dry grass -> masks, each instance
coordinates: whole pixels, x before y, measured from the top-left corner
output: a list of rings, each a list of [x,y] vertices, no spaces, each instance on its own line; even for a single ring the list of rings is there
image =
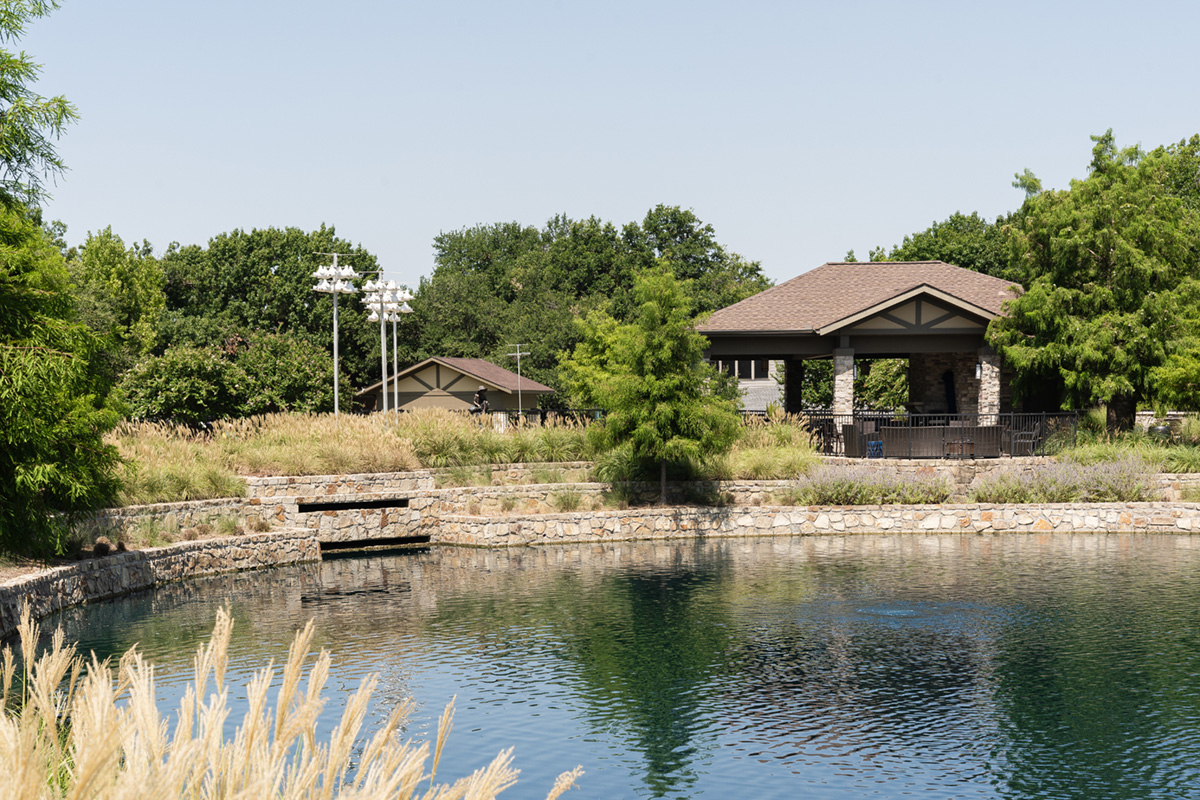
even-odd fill
[[[110,662],[83,661],[57,632],[49,652],[31,653],[40,634],[26,612],[19,629],[25,668],[20,675],[12,649],[6,647],[0,665],[4,712],[0,720],[0,797],[34,800],[69,798],[108,800],[169,797],[392,800],[414,798],[491,798],[514,783],[518,773],[511,767],[511,750],[503,751],[485,768],[451,784],[436,784],[439,758],[451,726],[451,707],[441,717],[431,764],[428,744],[400,740],[399,731],[412,705],[400,706],[368,741],[361,734],[376,678],[365,680],[327,740],[318,740],[317,721],[324,702],[322,691],[330,673],[331,657],[325,650],[312,657],[313,624],[298,632],[281,675],[271,664],[259,671],[245,688],[248,709],[232,737],[222,735],[230,710],[225,674],[233,619],[221,612],[211,641],[199,649],[194,661],[195,681],[188,687],[171,724],[156,707],[153,668],[133,649],[121,658],[114,677]],[[581,768],[561,775],[547,796],[555,799],[575,783]]]
[[[437,409],[426,409],[393,416],[275,414],[215,423],[210,432],[199,433],[187,427],[156,423],[125,423],[109,436],[126,462],[121,505],[242,496],[245,490],[239,475],[305,475],[388,472],[427,468],[465,468],[497,463],[565,462],[597,459],[599,435],[589,437],[587,425],[559,421],[540,426],[510,425],[506,431],[495,430],[490,419]],[[770,421],[749,418],[731,452],[697,467],[697,477],[755,479],[789,478],[808,473],[818,461],[808,429],[795,417],[780,416]],[[614,473],[628,473],[631,465],[621,463]],[[464,485],[465,472],[449,480]]]
[[[126,461],[122,505],[240,496],[245,493],[239,475],[308,475],[404,471],[426,467],[444,467],[532,461],[573,461],[591,457],[585,427],[565,421],[542,426],[511,426],[505,432],[494,430],[489,421],[431,408],[394,417],[272,414],[247,419],[216,422],[210,432],[198,433],[189,427],[159,423],[124,423],[108,437]]]

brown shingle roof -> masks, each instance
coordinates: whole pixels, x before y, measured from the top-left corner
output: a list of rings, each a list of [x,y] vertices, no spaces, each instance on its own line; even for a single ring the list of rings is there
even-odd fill
[[[515,394],[518,390],[518,375],[483,359],[471,358],[435,357],[431,360],[440,362],[460,371],[467,375],[493,385],[509,393]],[[520,376],[520,388],[522,392],[553,393],[554,389],[524,376]]]
[[[924,286],[951,297],[990,316],[1000,316],[1004,300],[1014,298],[1021,288],[1018,284],[937,261],[914,262],[831,262],[726,308],[718,310],[698,329],[701,333],[789,331],[810,332],[827,328],[841,320]]]
[[[508,394],[518,394],[518,375],[483,359],[447,357],[433,357],[400,371],[399,378],[421,369],[431,363],[441,363],[466,375],[482,383],[491,385]],[[524,376],[520,376],[520,392],[538,394],[555,392],[552,388]],[[358,394],[363,394],[380,389],[381,381],[361,390]],[[393,376],[389,376],[389,386]]]

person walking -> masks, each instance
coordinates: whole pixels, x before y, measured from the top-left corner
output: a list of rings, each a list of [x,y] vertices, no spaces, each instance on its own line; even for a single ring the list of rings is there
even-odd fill
[[[486,387],[481,385],[476,392],[473,398],[472,404],[469,410],[471,414],[483,414],[488,412],[489,408],[489,404],[486,393]]]

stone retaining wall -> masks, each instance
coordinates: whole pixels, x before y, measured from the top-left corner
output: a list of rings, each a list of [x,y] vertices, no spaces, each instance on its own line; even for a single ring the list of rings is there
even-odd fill
[[[241,498],[220,499],[144,505],[102,510],[76,523],[76,531],[91,540],[100,535],[108,536],[115,540],[120,531],[132,529],[139,524],[153,523],[166,531],[172,532],[204,524],[215,525],[222,520],[245,521],[245,500]]]
[[[574,498],[582,512],[597,513],[603,506],[610,485],[597,483],[526,484],[476,487],[412,488],[432,483],[433,478],[412,473],[392,473],[381,476],[332,476],[328,485],[319,484],[317,477],[300,479],[278,478],[247,480],[264,481],[249,498],[159,504],[101,511],[83,524],[83,532],[93,538],[104,533],[112,538],[121,531],[152,520],[168,532],[231,518],[253,530],[266,525],[313,530],[322,541],[332,542],[425,535],[439,517],[460,515],[505,517],[520,513],[543,515],[561,512],[565,503]],[[967,487],[998,470],[1029,471],[1044,461],[1039,458],[932,464],[918,460],[828,459],[833,463],[860,465],[916,477],[944,476],[956,483],[959,493],[952,501],[965,503]],[[702,496],[718,497],[731,506],[769,506],[778,502],[778,493],[804,484],[802,480],[696,482],[668,484],[668,498],[672,503],[703,505]],[[1159,474],[1156,480],[1159,497],[1166,502],[1180,501],[1184,492],[1200,488],[1200,474]],[[343,511],[299,512],[302,503],[375,501],[389,499],[407,499],[408,507]],[[633,502],[652,503],[658,498],[658,484],[632,484],[627,491]],[[510,477],[532,475],[528,465],[515,465]],[[382,486],[395,487],[388,491],[367,491]],[[379,477],[378,483],[361,479]]]
[[[433,543],[473,546],[500,546],[676,537],[904,533],[1088,532],[1092,533],[1123,532],[1182,533],[1200,532],[1200,503],[1146,503],[1052,504],[1037,506],[980,505],[876,506],[828,508],[751,507],[631,509],[626,510],[546,515],[534,518],[518,516],[495,518],[459,515],[443,517],[433,533]]]
[[[106,599],[180,580],[207,575],[321,560],[319,543],[310,531],[282,530],[276,532],[182,543],[160,548],[125,552],[55,568],[0,584],[0,638],[16,632],[22,605],[28,604],[35,619],[68,607]]]
[[[452,473],[450,468],[403,472],[283,477],[245,477],[247,498],[268,498],[298,496],[370,494],[391,495],[438,488],[436,483]],[[549,462],[482,465],[468,469],[487,473],[486,481],[492,485],[511,484],[533,484],[538,473],[586,472],[592,468],[592,462]]]
[[[320,542],[327,543],[406,537],[428,534],[426,528],[437,521],[428,511],[437,503],[437,492],[420,491],[393,495],[375,494],[338,494],[297,497],[256,498],[246,501],[244,512],[246,519],[253,523],[259,520],[271,525],[278,525],[310,531]],[[396,507],[335,510],[301,511],[299,506],[308,503],[370,502],[396,500]]]
[[[329,495],[386,494],[404,493],[434,488],[434,474],[429,469],[407,472],[281,477],[245,477],[246,497],[250,499],[284,497]]]

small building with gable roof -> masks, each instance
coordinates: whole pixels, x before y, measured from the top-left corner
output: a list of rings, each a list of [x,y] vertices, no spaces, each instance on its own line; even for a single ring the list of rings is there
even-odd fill
[[[387,408],[391,409],[398,389],[400,409],[439,408],[464,411],[469,410],[476,392],[481,387],[486,388],[490,411],[514,411],[518,409],[527,410],[537,408],[538,396],[554,393],[552,388],[481,359],[475,358],[431,357],[388,378]],[[382,381],[360,391],[356,396],[370,412],[382,409],[381,394],[384,385]]]

